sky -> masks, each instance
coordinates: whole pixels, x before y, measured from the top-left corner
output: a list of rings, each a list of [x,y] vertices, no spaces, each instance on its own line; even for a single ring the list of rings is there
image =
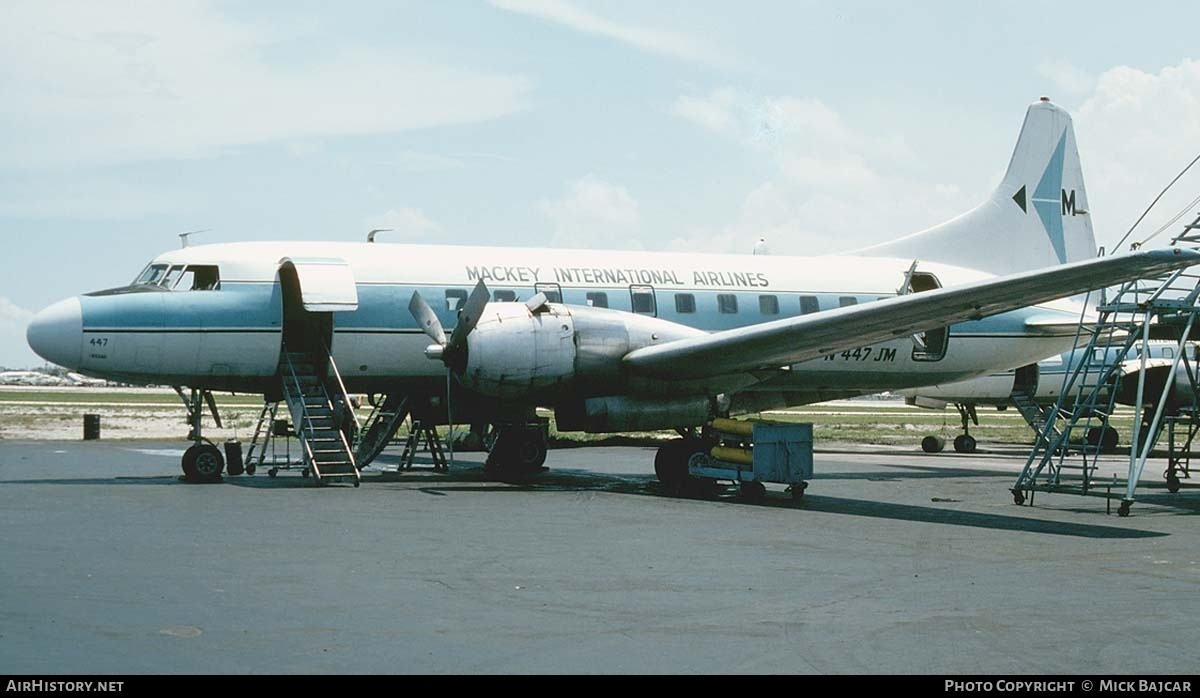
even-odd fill
[[[380,241],[747,253],[761,236],[776,255],[844,252],[909,234],[961,213],[984,199],[1003,175],[1028,104],[1046,95],[1073,113],[1097,241],[1112,248],[1152,200],[1200,151],[1200,60],[1194,47],[1200,4],[1179,2],[858,2],[654,0],[238,1],[171,0],[83,2],[1,0],[0,40],[0,366],[31,367],[43,363],[25,345],[24,330],[33,313],[59,299],[128,282],[155,255],[179,245],[177,233],[201,229],[192,244],[264,239],[362,240],[371,228],[395,228]],[[1200,194],[1200,165],[1173,188],[1130,239],[1151,234]]]

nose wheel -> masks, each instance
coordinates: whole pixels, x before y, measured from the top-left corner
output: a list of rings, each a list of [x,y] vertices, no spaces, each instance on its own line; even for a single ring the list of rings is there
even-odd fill
[[[194,444],[186,450],[183,456],[181,465],[186,481],[194,483],[211,483],[221,481],[221,474],[225,465],[224,459],[217,447],[209,443]]]
[[[191,432],[188,437],[195,442],[184,453],[181,464],[185,480],[190,483],[212,483],[221,481],[221,474],[225,467],[225,460],[218,448],[202,436],[202,415],[205,402],[210,407],[217,427],[221,427],[221,421],[211,392],[194,389],[190,389],[190,397],[185,396],[181,387],[173,386],[175,391],[183,401],[187,408]]]

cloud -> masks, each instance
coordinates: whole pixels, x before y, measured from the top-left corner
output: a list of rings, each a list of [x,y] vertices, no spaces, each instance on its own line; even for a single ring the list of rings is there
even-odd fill
[[[565,0],[489,0],[490,4],[500,9],[523,14],[566,26],[580,32],[607,37],[635,47],[644,51],[711,65],[732,65],[734,61],[717,50],[696,39],[682,34],[639,26],[635,24],[609,19]]]
[[[204,1],[106,3],[29,2],[5,5],[5,20],[0,26],[0,91],[7,107],[0,114],[0,166],[27,168],[207,156],[245,144],[298,141],[340,135],[376,133],[489,120],[525,108],[531,86],[526,78],[432,63],[410,48],[373,49],[312,43],[300,60],[276,59],[279,44],[303,43],[305,30],[233,20]]]
[[[47,177],[25,177],[8,185],[0,196],[0,217],[27,219],[72,219],[88,221],[133,219],[175,211],[192,203],[193,194],[165,189],[145,180],[126,181],[115,177],[90,177],[77,175],[69,178]]]
[[[1200,146],[1200,61],[1186,60],[1153,73],[1126,66],[1116,66],[1100,74],[1094,89],[1075,113],[1075,126],[1088,188],[1090,208],[1099,243],[1112,247],[1160,191],[1195,157]],[[1200,165],[1179,181],[1129,240],[1140,240],[1180,210],[1200,191]],[[1193,216],[1189,216],[1154,239],[1163,245]]]
[[[736,128],[739,117],[736,113],[738,95],[731,89],[718,89],[703,97],[684,95],[677,98],[672,109],[674,113],[707,129],[720,132],[729,132]]]
[[[1088,94],[1095,88],[1097,81],[1096,76],[1089,74],[1065,61],[1060,60],[1040,63],[1036,68],[1037,73],[1051,82],[1057,91],[1070,97],[1077,97]]]
[[[588,174],[570,185],[566,194],[558,199],[543,198],[536,203],[536,209],[552,222],[554,233],[552,244],[556,246],[601,247],[632,249],[641,247],[637,239],[641,221],[639,205],[625,187],[607,182],[592,174]]]
[[[957,182],[940,181],[900,136],[862,132],[849,125],[834,108],[819,99],[783,95],[760,97],[723,87],[704,95],[685,95],[674,100],[670,111],[688,121],[739,144],[766,166],[769,176],[745,194],[738,217],[717,229],[696,229],[669,242],[669,248],[748,253],[759,237],[766,237],[772,252],[792,254],[842,252],[916,231],[953,216],[975,202],[962,202]]]
[[[26,344],[25,339],[27,326],[34,315],[32,311],[19,307],[6,297],[0,296],[0,366],[16,368],[31,367],[41,365],[42,361],[36,357]]]
[[[395,232],[381,233],[378,239],[385,242],[391,240],[402,241],[408,243],[421,243],[422,239],[413,239],[417,236],[429,236],[441,232],[441,226],[429,219],[423,211],[417,208],[404,207],[397,209],[393,209],[367,218],[366,225],[368,230],[379,229],[384,229]]]

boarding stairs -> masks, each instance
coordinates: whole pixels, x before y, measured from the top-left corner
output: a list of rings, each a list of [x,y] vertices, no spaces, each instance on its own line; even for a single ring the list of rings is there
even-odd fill
[[[1125,365],[1138,368],[1129,468],[1119,513],[1127,516],[1143,469],[1164,425],[1168,428],[1172,453],[1167,471],[1168,483],[1178,483],[1178,473],[1188,474],[1187,462],[1175,456],[1175,432],[1181,428],[1188,449],[1196,432],[1187,413],[1164,415],[1177,371],[1185,370],[1195,394],[1197,385],[1194,361],[1188,358],[1187,344],[1200,313],[1200,276],[1195,267],[1149,278],[1130,281],[1112,289],[1101,289],[1095,324],[1081,325],[1075,346],[1082,346],[1082,332],[1089,334],[1082,359],[1066,372],[1058,400],[1048,413],[1040,436],[1011,491],[1017,504],[1021,504],[1036,491],[1066,492],[1087,495],[1096,485],[1094,477],[1102,444],[1102,434],[1114,412]],[[1168,332],[1179,340],[1162,394],[1147,394],[1146,381],[1152,325],[1157,332]],[[1171,245],[1200,245],[1200,216],[1172,241]],[[1078,471],[1078,477],[1069,477],[1065,471]],[[1111,497],[1115,481],[1103,496]],[[1068,456],[1073,453],[1080,457],[1075,461]]]
[[[1027,389],[1014,390],[1010,396],[1011,401],[1033,431],[1037,434],[1037,438],[1040,442],[1048,438],[1056,442],[1061,435],[1056,426],[1047,427],[1052,411],[1052,407],[1039,405],[1032,394]]]
[[[353,409],[332,357],[328,352],[293,352],[284,347],[279,367],[282,384],[283,401],[290,411],[297,439],[301,442],[305,466],[319,485],[333,481],[350,480],[357,487],[360,483],[360,472],[346,432],[357,427]]]

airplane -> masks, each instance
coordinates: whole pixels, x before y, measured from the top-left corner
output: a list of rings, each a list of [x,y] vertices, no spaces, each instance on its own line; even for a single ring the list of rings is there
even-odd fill
[[[1002,410],[1015,406],[1035,430],[1040,432],[1046,410],[1058,402],[1066,378],[1087,356],[1085,346],[1025,366],[957,382],[896,391],[910,405],[926,409],[940,410],[954,404],[962,421],[963,433],[954,438],[953,447],[957,453],[974,453],[977,441],[969,433],[969,423],[979,424],[977,412],[979,407],[993,407]],[[1150,340],[1147,344],[1147,358],[1143,369],[1140,346],[1131,347],[1128,356],[1117,365],[1113,383],[1116,393],[1113,397],[1116,404],[1131,406],[1136,404],[1136,389],[1139,373],[1146,371],[1145,396],[1161,396],[1180,342],[1172,340]],[[1185,370],[1180,370],[1175,375],[1171,389],[1166,395],[1171,409],[1194,404],[1197,398]],[[1111,452],[1119,444],[1119,434],[1112,426],[1092,426],[1085,437],[1090,443],[1102,445],[1102,451]],[[1120,347],[1092,347],[1092,366],[1111,365],[1119,359]],[[922,439],[922,449],[928,453],[940,452],[944,447],[944,440],[934,434]],[[1184,348],[1193,367],[1200,358],[1200,347],[1190,341]],[[1068,396],[1067,407],[1072,403],[1072,396]]]
[[[696,430],[711,419],[894,389],[956,381],[1016,366],[1071,348],[1079,309],[1064,298],[1123,280],[1153,276],[1200,262],[1197,251],[1173,248],[1092,259],[1095,248],[1071,117],[1044,98],[1029,106],[1007,173],[993,194],[979,207],[929,230],[851,255],[810,257],[332,242],[248,242],[191,246],[159,254],[130,284],[61,300],[34,316],[26,335],[33,350],[50,361],[85,374],[130,383],[167,384],[189,388],[194,441],[181,462],[188,481],[219,480],[223,463],[219,450],[200,435],[201,397],[216,391],[254,392],[287,403],[297,430],[312,440],[305,453],[315,465],[326,451],[356,478],[409,411],[427,420],[494,425],[489,464],[503,475],[540,471],[546,458],[547,434],[535,408],[553,409],[558,430],[597,432],[675,429],[682,435],[656,452],[655,473],[670,491],[688,485],[688,458],[712,445]],[[368,425],[355,453],[345,418],[348,392],[379,394],[385,419]]]

